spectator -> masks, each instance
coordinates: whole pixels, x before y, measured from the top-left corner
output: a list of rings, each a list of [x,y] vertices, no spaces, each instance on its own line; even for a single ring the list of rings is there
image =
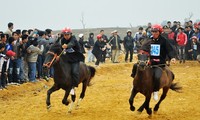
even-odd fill
[[[80,47],[80,52],[84,54],[87,53],[85,51],[85,47],[86,41],[84,41],[84,34],[80,33],[82,34],[79,34],[78,38],[79,36],[79,42],[78,40]]]
[[[39,49],[42,51],[39,55],[38,53],[37,61],[37,65],[36,63],[37,69],[37,73],[38,71],[37,77],[40,81],[43,76],[42,72],[43,70],[43,68],[42,68],[45,57],[44,49],[45,51],[47,44],[48,46],[48,41],[46,39],[46,35],[44,31],[38,31],[38,35],[39,35],[37,40]]]
[[[100,33],[102,36],[103,41],[100,43],[103,44],[105,47],[108,41],[108,38],[107,37],[104,33],[104,30],[100,30]],[[107,50],[103,50],[105,51],[102,51],[102,58],[101,62],[104,63],[105,63],[106,56],[107,52]],[[107,48],[106,47],[106,49],[107,49]]]
[[[8,23],[8,28],[6,32],[4,33],[7,34],[8,34],[10,38],[12,35],[14,26],[15,25],[11,22]]]
[[[126,51],[125,60],[125,62],[128,62],[128,57],[130,53],[130,57],[129,61],[132,62],[133,58],[133,54],[134,40],[132,36],[131,37],[132,33],[131,30],[127,30],[127,34],[124,38],[124,42],[123,40],[124,44],[124,47]]]
[[[94,62],[94,54],[93,56],[92,52],[94,45],[95,41],[94,43],[94,33],[90,33],[89,35],[88,42],[86,47],[88,50],[88,62]]]
[[[191,38],[194,33],[194,29],[193,31],[192,26],[186,26],[185,29],[186,30],[185,33],[186,33],[188,42],[187,43],[185,48],[186,50],[185,49],[186,53],[185,51],[186,55],[186,59],[188,60],[192,60],[192,53],[188,51],[190,48],[192,41],[191,43]]]
[[[112,59],[111,59],[113,63],[119,63],[118,58],[120,53],[121,47],[120,43],[122,43],[123,42],[118,34],[118,31],[116,30],[114,30],[113,34],[114,34],[110,39],[110,41],[109,41],[111,45],[112,57]]]
[[[147,34],[147,38],[148,36],[150,38],[152,34],[151,33],[151,25],[152,27],[151,23],[148,23],[146,30],[145,30]]]
[[[144,35],[142,34],[143,32],[143,27],[139,27],[138,32],[135,33],[134,37],[135,47],[134,45],[134,50],[137,51],[139,50],[141,46],[140,42],[140,38]]]
[[[28,69],[28,73],[29,81],[32,82],[37,82],[36,79],[36,65],[38,54],[41,54],[42,52],[43,51],[39,49],[37,39],[36,37],[35,40],[33,40],[31,44],[27,49],[27,55]]]
[[[180,61],[178,62],[183,63],[181,62],[185,63],[185,47],[188,41],[187,39],[187,35],[182,31],[185,30],[181,27],[177,30],[179,30],[179,34],[178,32],[176,40],[178,44],[179,58]]]
[[[200,51],[200,42],[196,40],[198,39],[196,38],[198,37],[194,36],[190,39],[193,39],[191,40],[192,44],[191,42],[191,48],[190,46],[189,52],[191,52],[192,56],[193,61],[194,60],[197,60],[197,55],[199,55]]]
[[[92,51],[92,52],[96,58],[95,66],[98,67],[100,62],[102,58],[102,51],[104,51],[106,49],[104,45],[101,43],[103,40],[102,35],[100,34],[98,35],[97,36],[97,40],[94,45],[94,47]]]
[[[22,62],[21,61],[20,72],[20,78],[22,82],[28,82],[28,69],[27,58],[26,60],[27,56],[27,46],[28,48],[27,44],[28,40],[28,35],[27,34],[23,34],[22,37],[22,42],[19,46],[20,53],[21,55],[20,54],[21,58]]]
[[[5,45],[2,43],[0,43],[0,90],[4,89],[2,88],[6,86],[5,85],[4,81],[2,81],[2,76],[1,78],[2,74],[2,70],[4,61],[5,54],[3,54],[3,53],[5,49]]]

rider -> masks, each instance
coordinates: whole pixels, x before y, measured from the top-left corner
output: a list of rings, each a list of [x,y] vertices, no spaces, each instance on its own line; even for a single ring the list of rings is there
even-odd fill
[[[166,56],[168,56],[171,60],[172,63],[175,63],[175,55],[174,51],[172,47],[169,43],[169,41],[164,38],[161,34],[163,30],[161,25],[157,24],[156,24],[151,27],[152,36],[150,40],[150,41],[143,45],[140,50],[139,53],[144,54],[149,54],[150,58],[149,65],[151,65],[153,69],[154,84],[153,95],[154,100],[158,101],[158,93],[160,85],[160,78],[162,74],[162,70],[165,68],[166,64]],[[137,67],[137,62],[133,67],[131,77],[133,77],[134,78],[136,73]],[[160,69],[161,68],[163,69]]]
[[[66,57],[66,62],[67,62],[71,65],[72,81],[72,88],[70,92],[70,94],[74,95],[75,93],[74,87],[78,87],[79,79],[80,75],[79,77],[80,72],[79,71],[80,61],[84,61],[84,56],[80,51],[80,47],[78,42],[75,37],[75,36],[72,35],[72,31],[71,28],[67,27],[62,30],[63,38],[61,39],[61,43],[62,47],[64,50],[64,54]]]

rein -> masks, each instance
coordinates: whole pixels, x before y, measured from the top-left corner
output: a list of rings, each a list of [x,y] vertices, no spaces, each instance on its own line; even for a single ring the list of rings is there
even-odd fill
[[[45,66],[49,68],[50,68],[50,67],[54,61],[55,61],[57,57],[59,57],[63,54],[64,50],[58,55],[56,53],[49,51],[46,53],[49,54],[54,55],[53,59],[51,60],[52,61],[45,64],[43,65]]]

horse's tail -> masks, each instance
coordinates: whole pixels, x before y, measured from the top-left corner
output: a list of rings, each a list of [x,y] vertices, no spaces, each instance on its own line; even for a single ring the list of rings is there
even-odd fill
[[[90,72],[90,77],[87,85],[90,86],[91,84],[90,83],[91,79],[95,76],[96,70],[94,67],[90,66],[88,66],[88,68]]]
[[[170,87],[170,89],[173,89],[171,90],[178,92],[182,92],[179,90],[182,90],[182,87],[177,83],[172,83]]]

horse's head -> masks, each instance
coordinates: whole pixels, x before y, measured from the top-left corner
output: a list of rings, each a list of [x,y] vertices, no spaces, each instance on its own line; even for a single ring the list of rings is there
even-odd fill
[[[49,50],[46,54],[45,59],[43,65],[44,68],[50,68],[56,60],[56,58],[57,60],[62,51],[61,46],[60,44],[53,44],[50,48]]]
[[[138,54],[138,63],[137,61],[138,65],[138,68],[141,70],[145,70],[145,69],[148,64],[148,55],[146,54]]]

